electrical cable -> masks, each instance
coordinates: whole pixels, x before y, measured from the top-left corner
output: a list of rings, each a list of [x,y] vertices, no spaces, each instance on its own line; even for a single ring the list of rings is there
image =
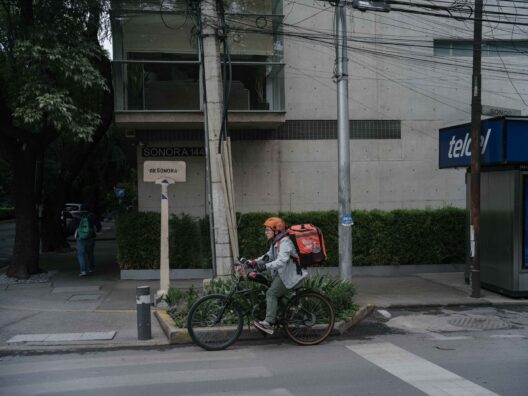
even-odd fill
[[[228,134],[228,114],[230,98],[230,94],[232,85],[232,67],[229,46],[227,38],[229,30],[225,20],[225,10],[223,6],[223,0],[216,1],[220,12],[220,18],[222,26],[222,40],[224,52],[223,67],[224,71],[223,76],[223,113],[221,130],[219,136],[219,140],[218,153],[220,154],[222,150],[222,144]]]
[[[188,17],[188,13],[186,11],[185,15],[185,19],[183,23],[179,26],[175,28],[170,26],[166,23],[163,10],[163,6],[166,0],[160,0],[159,13],[163,24],[169,29],[174,30],[178,30],[182,28],[187,22]]]
[[[511,78],[507,67],[500,53],[502,51],[498,50],[497,54],[501,61],[505,70],[509,81],[511,85],[525,106],[528,106],[528,104],[523,97],[516,86],[513,82]],[[512,36],[513,38],[513,34],[515,27],[515,25],[512,29]]]
[[[370,55],[377,56],[388,56],[398,60],[417,61],[421,63],[431,63],[430,60],[417,58],[413,58],[412,56],[401,56],[401,54],[389,54],[374,50],[369,51],[362,48],[347,46],[347,50],[352,50],[361,51],[366,54],[370,53]],[[305,33],[304,38],[314,42],[318,42],[324,45],[330,45],[331,36],[329,35],[324,36],[318,32],[318,36],[314,35],[308,38]],[[242,31],[263,34],[273,34],[273,32],[269,32],[262,29],[249,29],[233,28],[232,31]],[[431,64],[443,64],[452,67],[465,67],[469,68],[469,65],[460,65],[460,61],[454,62],[440,62],[436,61]],[[292,37],[303,38],[303,34],[294,34],[287,32],[281,32],[280,34],[284,37]],[[386,43],[378,41],[374,44],[379,45],[394,45],[398,43]],[[495,68],[490,68],[489,71],[504,72],[504,70],[499,70]],[[516,74],[525,75],[528,73],[518,72]],[[244,21],[236,21],[240,24],[244,25]],[[323,12],[319,8],[318,13]],[[356,42],[362,42],[362,40],[356,40]],[[416,45],[417,48],[420,45]],[[424,56],[422,53],[420,56]]]

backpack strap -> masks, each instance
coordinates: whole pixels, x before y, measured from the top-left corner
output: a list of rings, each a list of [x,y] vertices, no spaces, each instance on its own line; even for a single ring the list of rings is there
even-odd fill
[[[295,240],[289,237],[288,233],[287,233],[277,241],[277,256],[279,255],[280,251],[280,245],[281,241],[287,237],[291,241],[294,246],[294,248],[296,256],[291,256],[289,257],[293,259],[296,266],[296,271],[298,275],[302,275],[302,269],[299,255],[297,252],[297,248]]]

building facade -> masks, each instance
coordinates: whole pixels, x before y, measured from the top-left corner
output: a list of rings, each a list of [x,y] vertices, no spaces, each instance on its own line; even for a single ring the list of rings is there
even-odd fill
[[[236,211],[298,211],[336,209],[338,196],[337,129],[336,85],[333,81],[335,47],[333,35],[334,9],[328,2],[309,0],[224,0],[224,21],[218,35],[226,37],[229,51],[222,56],[227,60],[224,74],[231,68],[229,125],[232,153],[234,194]],[[433,208],[447,206],[466,207],[464,169],[438,169],[438,132],[440,128],[470,121],[473,21],[392,11],[388,13],[363,12],[348,8],[348,35],[351,195],[353,209]],[[142,181],[143,162],[147,160],[184,160],[187,165],[187,182],[170,187],[170,212],[202,216],[208,212],[206,181],[202,57],[199,43],[200,17],[194,1],[113,1],[112,18],[116,122],[137,144],[139,210],[159,212],[159,186]],[[513,25],[485,22],[482,67],[482,100],[485,112],[526,114],[528,95],[528,41],[524,32]]]

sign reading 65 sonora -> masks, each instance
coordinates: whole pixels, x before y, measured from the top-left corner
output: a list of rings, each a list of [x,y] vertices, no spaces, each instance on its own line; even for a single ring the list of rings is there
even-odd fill
[[[186,182],[186,163],[182,161],[145,161],[143,165],[143,180],[146,182],[152,182],[166,178],[171,180],[173,182]]]

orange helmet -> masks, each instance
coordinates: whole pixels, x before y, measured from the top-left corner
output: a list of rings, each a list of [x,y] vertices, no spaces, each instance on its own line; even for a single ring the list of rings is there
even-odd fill
[[[281,218],[275,217],[271,217],[267,219],[266,219],[263,225],[271,229],[275,232],[279,232],[280,233],[284,232],[286,227],[284,222]]]

